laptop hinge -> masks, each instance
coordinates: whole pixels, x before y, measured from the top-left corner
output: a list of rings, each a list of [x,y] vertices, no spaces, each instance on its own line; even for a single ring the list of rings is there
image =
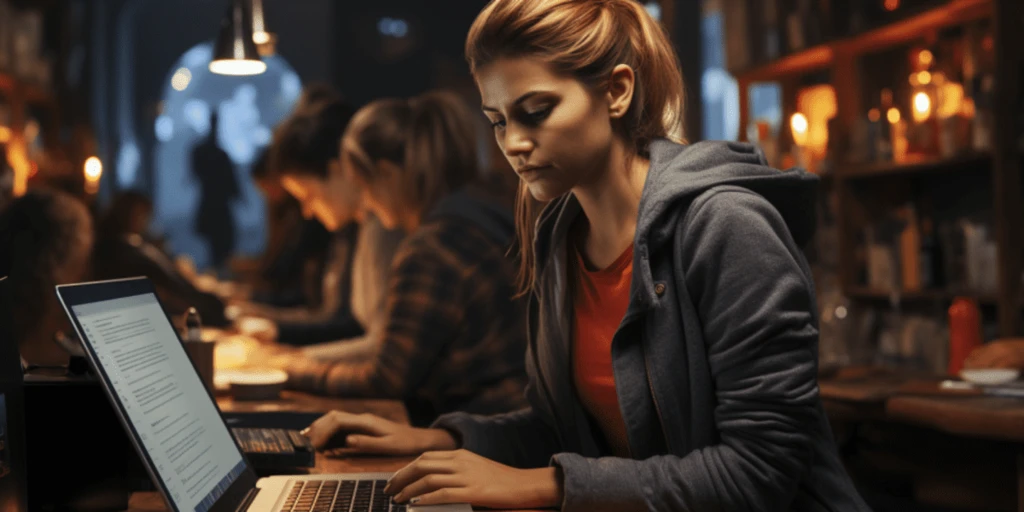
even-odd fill
[[[261,489],[254,487],[247,492],[245,497],[237,508],[236,507],[236,512],[243,512],[247,511],[249,507],[255,499]]]

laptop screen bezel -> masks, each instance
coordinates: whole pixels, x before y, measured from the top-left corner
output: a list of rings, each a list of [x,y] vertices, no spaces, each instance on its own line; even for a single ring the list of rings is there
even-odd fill
[[[170,497],[169,491],[160,477],[136,430],[128,418],[124,405],[110,384],[110,379],[103,367],[98,363],[97,356],[90,341],[84,336],[82,327],[72,309],[75,306],[140,295],[151,294],[155,297],[163,312],[165,319],[173,324],[148,277],[125,279],[56,286],[57,295],[79,338],[94,370],[100,378],[101,383],[122,424],[129,433],[132,442],[143,461],[147,471],[170,507],[174,510],[180,510]],[[210,512],[236,511],[251,490],[255,488],[258,478],[233,435],[232,440],[244,464],[244,470],[226,491],[211,507]],[[223,426],[230,435],[231,431],[224,419],[213,394],[207,388],[207,395],[216,407]],[[172,329],[178,337],[180,350],[187,355],[176,330]],[[194,363],[188,358],[194,369]]]

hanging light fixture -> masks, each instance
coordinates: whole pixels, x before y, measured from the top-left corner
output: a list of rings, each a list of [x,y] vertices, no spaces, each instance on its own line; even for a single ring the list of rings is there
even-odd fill
[[[263,0],[252,0],[253,40],[256,44],[260,57],[266,57],[274,55],[276,51],[276,46],[277,36],[267,30],[263,6]]]
[[[210,71],[217,74],[237,76],[258,75],[266,70],[266,64],[261,60],[253,38],[253,23],[252,6],[249,0],[232,0],[227,13],[222,22],[214,47],[214,57],[209,66]]]

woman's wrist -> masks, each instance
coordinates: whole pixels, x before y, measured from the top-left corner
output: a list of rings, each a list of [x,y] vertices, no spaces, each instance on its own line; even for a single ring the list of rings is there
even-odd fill
[[[453,435],[446,430],[433,428],[423,429],[424,439],[424,449],[421,451],[449,451],[458,449],[458,444]]]
[[[560,469],[556,467],[522,470],[527,474],[527,481],[531,483],[527,487],[530,493],[526,496],[530,507],[546,508],[559,507],[563,503],[564,491],[562,477]]]

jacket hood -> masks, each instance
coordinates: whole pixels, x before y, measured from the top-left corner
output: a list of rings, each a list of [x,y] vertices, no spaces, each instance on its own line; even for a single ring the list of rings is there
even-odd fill
[[[816,226],[815,202],[818,180],[816,176],[801,169],[782,171],[769,167],[762,151],[754,145],[736,142],[710,141],[682,145],[663,139],[652,141],[650,167],[640,201],[634,251],[634,277],[639,279],[640,288],[653,292],[653,282],[647,262],[648,256],[671,241],[675,231],[678,214],[695,198],[711,188],[727,185],[745,188],[765,198],[779,211],[797,244],[803,246],[813,236]],[[535,250],[538,276],[542,273],[558,243],[563,240],[582,207],[571,193],[554,201],[545,208],[537,222]]]

